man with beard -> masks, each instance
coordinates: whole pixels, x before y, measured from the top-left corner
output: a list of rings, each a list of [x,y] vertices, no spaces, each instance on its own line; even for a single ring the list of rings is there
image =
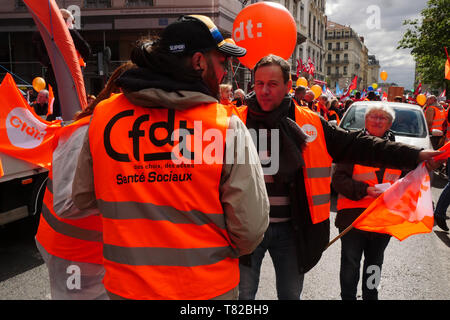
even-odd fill
[[[211,19],[205,16],[189,15],[181,17],[162,32],[161,38],[152,42],[144,42],[133,50],[130,60],[138,66],[125,72],[116,82],[123,92],[99,104],[96,108],[80,155],[73,185],[73,200],[78,208],[98,208],[103,219],[105,288],[112,299],[236,299],[239,280],[238,256],[252,252],[260,242],[268,225],[268,199],[258,155],[245,126],[226,106],[218,104],[219,85],[226,74],[230,56],[244,56],[247,50],[225,41]],[[214,134],[214,155],[209,149],[211,139],[196,139],[210,133]],[[234,132],[244,139],[227,139]],[[238,155],[244,162],[235,161]]]

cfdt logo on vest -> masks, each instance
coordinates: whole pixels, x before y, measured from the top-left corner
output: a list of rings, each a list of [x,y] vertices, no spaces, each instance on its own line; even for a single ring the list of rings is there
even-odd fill
[[[6,118],[6,130],[8,138],[12,145],[19,148],[30,149],[38,147],[43,141],[46,134],[47,125],[39,121],[33,115],[28,109],[21,107],[17,107],[10,111]]]
[[[175,110],[168,109],[167,118],[163,120],[151,123],[150,114],[135,115],[135,110],[127,110],[120,112],[111,118],[105,127],[103,136],[105,150],[108,156],[117,161],[122,162],[131,162],[130,156],[132,155],[135,160],[142,161],[174,160],[173,153],[175,141],[184,146],[180,146],[180,155],[187,157],[188,160],[194,160],[194,152],[186,152],[189,151],[186,145],[187,136],[180,136],[177,142],[174,138],[175,133],[180,133],[180,131],[186,135],[194,135],[194,128],[188,128],[187,120],[179,120],[179,128],[175,129]],[[113,144],[118,136],[119,135],[130,140],[128,144]],[[150,143],[157,148],[151,148],[152,152],[145,153],[149,149],[142,146],[148,145]],[[153,152],[159,148],[162,152]],[[127,128],[125,132],[123,128]]]

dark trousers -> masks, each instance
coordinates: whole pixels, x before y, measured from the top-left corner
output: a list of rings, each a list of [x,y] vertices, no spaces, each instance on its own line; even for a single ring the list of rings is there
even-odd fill
[[[378,300],[378,292],[377,288],[379,284],[384,256],[384,252],[390,240],[390,235],[364,231],[356,229],[352,229],[341,238],[341,263],[340,274],[341,296],[342,300],[356,300],[357,288],[360,276],[360,261],[364,252],[364,258],[362,284],[362,296],[363,300]],[[338,231],[342,233],[343,229]]]

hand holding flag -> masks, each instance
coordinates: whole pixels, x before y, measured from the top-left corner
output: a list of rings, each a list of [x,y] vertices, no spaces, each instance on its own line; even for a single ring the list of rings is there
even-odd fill
[[[416,169],[410,172],[404,177],[397,181],[374,201],[368,207],[351,225],[328,244],[327,248],[353,228],[355,228],[366,231],[390,234],[401,241],[412,235],[422,233],[430,233],[433,227],[433,209],[431,191],[430,178],[425,163],[421,163]]]

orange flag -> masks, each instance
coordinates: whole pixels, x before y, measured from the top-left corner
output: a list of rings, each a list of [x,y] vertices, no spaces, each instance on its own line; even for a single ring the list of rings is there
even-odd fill
[[[446,60],[445,69],[445,79],[450,80],[450,60],[448,59]]]
[[[54,99],[54,94],[53,89],[51,85],[49,85],[49,90],[48,88],[49,93],[48,100],[48,109],[47,116],[50,116],[48,115],[53,114],[53,106],[55,98]]]
[[[41,119],[28,104],[17,87],[11,75],[7,74],[0,85],[0,152],[4,153],[40,166],[48,168],[51,164],[52,154],[52,141],[55,134],[61,126],[61,121],[55,121],[49,122]]]
[[[401,241],[412,235],[422,233],[430,233],[433,227],[433,211],[430,178],[424,163],[421,163],[416,169],[410,172],[404,177],[395,182],[392,186],[375,200],[352,224],[357,229],[374,232],[390,234]]]
[[[4,174],[3,167],[2,166],[1,157],[0,160],[0,176],[1,178]]]
[[[441,151],[444,153],[442,153],[437,156],[433,157],[433,160],[437,161],[440,160],[446,159],[450,157],[450,142],[448,142],[437,151]]]

